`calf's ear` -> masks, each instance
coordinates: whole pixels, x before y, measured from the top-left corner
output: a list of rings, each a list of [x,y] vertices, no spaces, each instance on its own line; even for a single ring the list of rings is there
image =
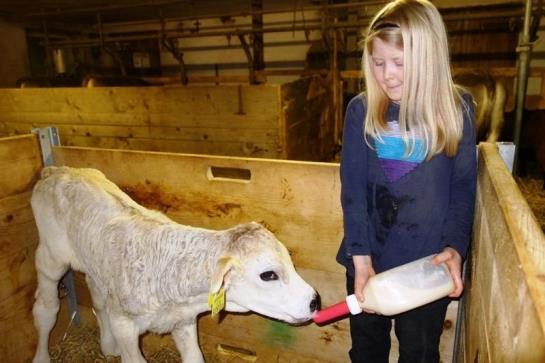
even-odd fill
[[[233,257],[229,256],[224,256],[219,259],[216,265],[215,271],[213,272],[210,284],[210,294],[216,294],[224,284],[227,274],[232,270],[237,267],[241,267],[239,260]]]

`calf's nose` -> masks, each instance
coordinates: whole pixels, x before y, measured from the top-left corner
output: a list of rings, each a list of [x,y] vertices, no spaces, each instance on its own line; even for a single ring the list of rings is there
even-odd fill
[[[315,293],[313,298],[310,303],[310,311],[313,312],[314,312],[320,309],[321,305],[320,296],[316,293]]]

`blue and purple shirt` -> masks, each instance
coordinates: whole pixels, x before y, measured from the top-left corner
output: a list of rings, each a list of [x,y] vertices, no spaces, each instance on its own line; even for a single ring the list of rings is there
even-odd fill
[[[413,143],[411,153],[407,153],[405,143],[402,138],[402,135],[399,129],[399,123],[397,120],[387,121],[388,130],[381,135],[381,140],[375,140],[376,151],[381,165],[389,181],[394,182],[414,169],[425,159],[426,153],[425,146],[421,138],[416,137]]]
[[[365,95],[361,94],[352,99],[347,108],[344,127],[341,161],[341,202],[343,211],[344,236],[336,260],[345,266],[350,275],[354,274],[352,255],[370,255],[377,273],[441,251],[447,246],[455,248],[464,259],[469,245],[474,211],[476,184],[476,140],[473,102],[469,95],[464,95],[463,134],[455,157],[449,157],[442,153],[434,156],[429,160],[424,159],[421,141],[416,141],[413,153],[407,155],[404,144],[395,130],[395,123],[389,123],[391,131],[381,135],[382,143],[377,140],[368,140],[371,147],[365,142],[363,129],[366,110]],[[391,103],[387,111],[386,120],[391,122],[399,119],[399,105]]]

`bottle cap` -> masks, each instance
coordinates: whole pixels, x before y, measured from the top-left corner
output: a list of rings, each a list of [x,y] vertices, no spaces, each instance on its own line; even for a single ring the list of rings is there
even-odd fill
[[[346,302],[348,306],[348,308],[351,314],[354,315],[358,314],[362,312],[362,309],[357,299],[355,294],[353,294],[346,297]]]

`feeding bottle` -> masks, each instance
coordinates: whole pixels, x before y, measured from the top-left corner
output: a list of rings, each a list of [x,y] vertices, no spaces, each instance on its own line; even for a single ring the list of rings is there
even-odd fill
[[[454,290],[454,283],[447,266],[443,263],[436,265],[431,262],[435,255],[431,255],[386,271],[371,277],[368,281],[363,291],[364,303],[359,303],[355,295],[349,295],[346,300],[318,312],[313,319],[316,323],[322,323],[350,313],[355,314],[361,313],[364,309],[371,310],[383,315],[395,315],[432,302],[448,295]]]

